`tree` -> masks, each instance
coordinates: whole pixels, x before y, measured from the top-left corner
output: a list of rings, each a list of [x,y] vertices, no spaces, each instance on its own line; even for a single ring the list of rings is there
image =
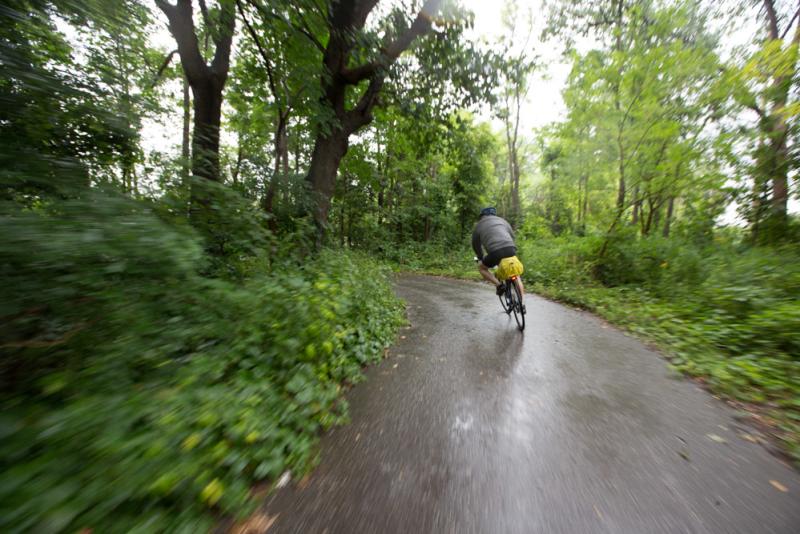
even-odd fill
[[[705,28],[705,13],[695,5],[676,7],[632,7],[627,11],[628,23],[621,27],[625,50],[618,50],[616,34],[600,49],[576,56],[564,95],[568,111],[567,120],[546,134],[546,169],[550,177],[546,202],[552,203],[544,214],[554,230],[571,220],[570,213],[576,211],[581,233],[586,229],[587,216],[593,203],[594,220],[605,228],[606,239],[600,251],[601,258],[613,235],[626,226],[633,227],[644,237],[662,225],[666,235],[676,212],[676,200],[694,201],[721,187],[721,177],[711,151],[713,138],[704,127],[716,117],[725,93],[718,88],[720,64],[715,52],[716,40]],[[609,193],[615,180],[617,184],[614,199]],[[590,182],[597,193],[590,202]]]
[[[517,35],[517,27],[519,15],[516,3],[511,2],[503,14],[503,25],[509,35],[502,40],[502,51],[498,66],[501,73],[499,117],[503,121],[506,141],[511,198],[511,207],[508,220],[515,228],[521,223],[520,186],[520,148],[519,127],[521,106],[527,95],[528,89],[528,78],[537,65],[535,59],[529,57],[528,45],[532,31],[532,16],[529,12],[527,18],[528,25],[526,34],[521,40]],[[522,46],[518,46],[518,40],[522,42]]]
[[[740,102],[758,114],[757,131],[758,145],[754,152],[753,187],[750,214],[754,236],[758,242],[775,242],[786,236],[788,222],[787,205],[789,194],[788,174],[793,160],[789,144],[791,116],[798,115],[796,97],[794,103],[790,102],[798,82],[798,48],[800,44],[800,2],[796,2],[796,7],[786,12],[781,12],[780,7],[774,0],[760,0],[765,34],[760,49],[746,62],[738,76],[745,87],[739,95]]]
[[[199,0],[205,31],[209,34],[215,45],[214,55],[209,65],[201,52],[197,30],[195,26],[192,0],[180,0],[174,5],[164,0],[155,0],[156,5],[167,15],[169,29],[176,42],[184,73],[193,94],[192,175],[214,181],[220,181],[219,141],[223,93],[230,65],[231,47],[235,26],[235,5],[233,0],[219,0],[219,8],[213,11],[207,7],[205,0]],[[207,204],[207,199],[200,198],[193,193],[194,200]]]
[[[329,120],[318,127],[307,178],[315,201],[314,218],[317,225],[320,242],[327,221],[337,173],[341,159],[347,153],[350,136],[373,120],[373,111],[386,78],[388,68],[417,38],[431,30],[433,17],[439,12],[443,0],[427,0],[412,23],[406,28],[397,32],[393,40],[383,43],[379,50],[371,49],[365,52],[358,47],[360,33],[364,28],[368,16],[378,0],[342,0],[331,5],[325,18],[328,32],[328,41],[324,46],[317,40],[316,45],[322,50],[324,71],[321,76],[322,102]],[[348,96],[350,87],[355,87],[361,91],[354,104],[350,104]],[[352,65],[366,55],[372,59]]]
[[[302,112],[309,114],[308,101],[315,94],[309,81],[315,74],[320,54],[316,48],[310,49],[298,40],[306,37],[294,29],[292,22],[257,0],[236,0],[237,6],[250,41],[250,47],[243,46],[245,55],[240,61],[239,70],[241,90],[240,95],[248,101],[243,103],[241,114],[247,123],[251,122],[253,113],[267,112],[271,115],[273,164],[270,180],[265,186],[261,201],[264,210],[271,215],[280,181],[289,174],[289,122],[293,115]],[[270,103],[269,107],[256,104],[253,98]],[[291,14],[298,18],[301,13],[295,5]],[[270,225],[275,228],[274,217]]]

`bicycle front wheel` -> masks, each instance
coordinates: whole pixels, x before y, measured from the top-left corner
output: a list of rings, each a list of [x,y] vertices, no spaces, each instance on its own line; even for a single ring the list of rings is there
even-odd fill
[[[510,285],[509,291],[512,301],[510,306],[519,330],[523,331],[525,327],[525,316],[522,298],[522,295],[516,283],[512,281],[509,285]]]

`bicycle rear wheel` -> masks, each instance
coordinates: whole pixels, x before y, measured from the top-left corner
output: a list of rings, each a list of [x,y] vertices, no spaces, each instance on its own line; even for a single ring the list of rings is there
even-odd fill
[[[508,290],[511,297],[511,309],[513,312],[515,320],[520,331],[523,331],[525,327],[525,314],[522,300],[522,296],[516,283],[512,282],[508,285],[512,286]]]
[[[502,282],[505,287],[505,291],[500,295],[499,294],[499,299],[504,312],[507,314],[511,314],[512,310],[511,302],[510,298],[511,284],[507,281]]]

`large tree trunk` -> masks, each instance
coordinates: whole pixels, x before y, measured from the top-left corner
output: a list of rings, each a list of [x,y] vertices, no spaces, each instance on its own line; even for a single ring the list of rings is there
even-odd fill
[[[785,236],[788,226],[788,175],[790,163],[787,142],[788,127],[783,116],[784,98],[783,102],[776,102],[772,113],[768,120],[763,122],[767,123],[763,135],[768,138],[768,150],[763,154],[766,160],[761,167],[765,174],[764,179],[771,183],[771,195],[768,205],[764,206],[765,216],[763,237],[766,242],[776,242]]]
[[[221,82],[212,77],[192,84],[193,100],[194,122],[192,141],[192,175],[215,181],[220,181],[219,149],[219,138],[221,118],[222,92],[225,81]]]
[[[349,135],[339,129],[327,135],[323,133],[317,135],[307,179],[311,187],[315,209],[313,214],[315,223],[318,229],[318,245],[320,245],[328,219],[331,201],[334,192],[337,173],[341,160],[347,152]]]
[[[643,236],[649,236],[651,228],[654,223],[657,212],[662,202],[654,203],[651,198],[648,198],[648,210],[646,218],[642,216],[643,223],[641,232]]]

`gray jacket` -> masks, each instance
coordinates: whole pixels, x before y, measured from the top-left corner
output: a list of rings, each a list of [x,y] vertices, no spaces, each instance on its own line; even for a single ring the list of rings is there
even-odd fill
[[[487,254],[503,248],[515,246],[513,230],[508,222],[502,218],[497,216],[487,215],[480,218],[475,227],[472,237],[472,246],[479,259],[483,257],[481,247],[485,249]]]

